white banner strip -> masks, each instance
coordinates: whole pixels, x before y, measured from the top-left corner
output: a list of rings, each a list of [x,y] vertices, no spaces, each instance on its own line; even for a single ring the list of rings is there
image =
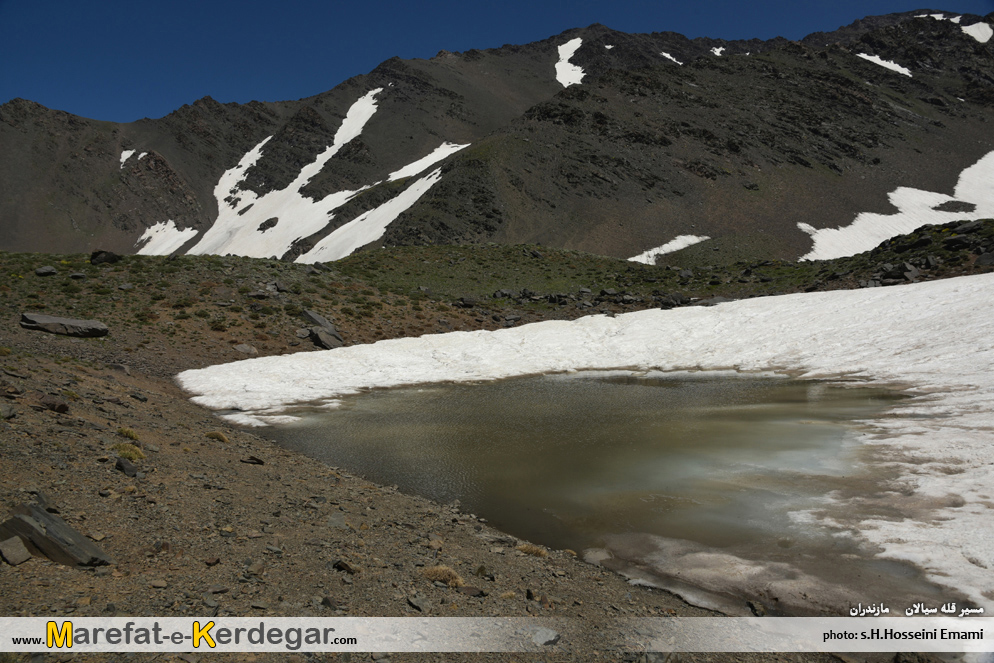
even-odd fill
[[[930,652],[939,653],[994,652],[994,618],[972,617],[786,618],[656,618],[597,622],[578,619],[509,618],[318,618],[308,617],[234,618],[226,617],[0,618],[0,652],[299,652],[586,652],[592,644],[600,651],[715,652]]]

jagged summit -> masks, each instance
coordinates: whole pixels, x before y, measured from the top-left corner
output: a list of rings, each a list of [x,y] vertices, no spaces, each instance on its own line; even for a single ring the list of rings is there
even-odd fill
[[[809,254],[836,229],[875,213],[874,228],[947,221],[943,214],[994,215],[983,181],[994,139],[989,120],[994,98],[994,13],[985,17],[921,10],[865,19],[797,41],[693,39],[674,33],[626,34],[595,23],[535,43],[406,60],[394,57],[324,93],[292,102],[219,103],[208,95],[161,118],[120,124],[84,119],[17,98],[0,107],[0,250],[73,252],[101,247],[123,252],[235,254],[312,261],[337,259],[365,246],[499,241],[540,243],[647,261],[676,248],[752,257],[793,258]]]

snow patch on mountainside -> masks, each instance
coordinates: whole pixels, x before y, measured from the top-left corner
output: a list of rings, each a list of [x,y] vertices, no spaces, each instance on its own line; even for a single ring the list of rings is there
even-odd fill
[[[122,151],[120,158],[120,167],[122,170],[126,162],[137,150],[126,150]]]
[[[440,179],[441,170],[437,169],[429,175],[417,181],[395,197],[375,208],[364,213],[337,229],[321,241],[310,251],[295,260],[299,263],[308,263],[338,260],[349,255],[356,249],[380,238],[392,222],[412,205]]]
[[[726,49],[724,48],[726,47],[714,47],[710,50],[715,56],[719,56],[719,58]]]
[[[909,233],[926,224],[942,224],[960,220],[966,221],[994,217],[994,152],[990,152],[975,164],[962,171],[952,196],[905,187],[900,187],[888,195],[889,200],[899,211],[894,214],[860,213],[850,225],[838,228],[816,229],[805,223],[798,223],[798,227],[812,236],[814,244],[810,252],[803,256],[801,260],[831,259],[851,255],[872,249],[885,240],[897,235]],[[973,204],[976,208],[971,212],[955,212],[941,211],[934,208],[951,201],[959,201]]]
[[[246,154],[236,167],[223,174],[215,190],[219,211],[218,219],[190,251],[193,255],[229,253],[254,257],[278,257],[283,255],[295,241],[321,230],[329,222],[333,211],[351,199],[358,191],[341,191],[332,193],[318,202],[299,193],[309,182],[344,145],[358,136],[377,108],[375,97],[383,90],[378,88],[367,93],[352,105],[336,134],[333,143],[300,171],[295,179],[286,188],[259,196],[254,191],[240,190],[246,170],[256,162],[267,139]]]
[[[558,47],[559,60],[555,66],[557,81],[565,87],[575,84],[579,84],[585,74],[582,68],[572,64],[568,61],[582,45],[582,38],[575,38]]]
[[[994,29],[987,23],[980,22],[969,26],[962,26],[961,30],[981,43],[987,43],[994,35]]]
[[[907,512],[904,518],[859,517],[841,495],[830,496],[854,518],[852,525],[824,524],[878,546],[883,557],[912,561],[936,582],[956,588],[978,604],[994,609],[994,530],[990,526],[990,488],[994,483],[994,445],[990,445],[994,395],[994,318],[988,314],[994,291],[994,273],[888,288],[836,291],[750,299],[708,307],[645,310],[613,317],[589,316],[572,321],[550,321],[495,331],[460,332],[390,340],[323,351],[245,360],[182,373],[177,378],[198,404],[218,410],[242,410],[226,418],[244,424],[270,423],[289,405],[327,401],[366,389],[442,381],[468,382],[578,369],[612,369],[621,366],[638,370],[723,369],[796,371],[809,378],[843,375],[862,384],[909,385],[913,398],[896,405],[881,419],[861,422],[863,443],[880,448],[902,473],[900,480],[912,497],[889,492],[896,513]],[[942,471],[954,465],[955,475]]]
[[[708,236],[680,235],[663,245],[646,251],[627,260],[643,263],[650,265],[654,265],[658,256],[677,251],[697,243],[710,239]]]
[[[140,255],[168,255],[179,249],[184,244],[196,236],[198,231],[194,228],[179,229],[172,219],[149,227],[134,245],[142,247],[136,253]]]
[[[856,56],[893,71],[912,78],[912,74],[910,70],[891,61],[884,60],[878,56],[864,53],[860,53]]]
[[[296,241],[320,231],[334,218],[334,211],[359,193],[380,183],[374,182],[355,191],[345,190],[332,193],[320,200],[313,200],[300,192],[341,148],[359,135],[376,110],[376,97],[383,89],[378,88],[369,92],[353,104],[335,135],[333,143],[302,169],[286,188],[261,195],[241,188],[248,170],[258,162],[271,136],[263,140],[241,158],[238,164],[222,174],[214,191],[219,211],[217,219],[190,251],[191,255],[214,254],[231,254],[265,258],[283,256]],[[438,180],[440,173],[436,171],[377,208],[369,211],[330,234],[305,255],[298,258],[298,262],[339,259],[357,248],[382,236],[386,226],[407,209]],[[445,142],[427,155],[391,173],[388,181],[394,181],[419,174],[468,145]],[[139,253],[154,255],[170,253],[177,248],[167,237],[176,232],[170,221],[150,228],[138,243],[146,242]],[[181,244],[189,240],[192,229],[184,230]]]
[[[966,34],[981,43],[987,43],[994,34],[994,29],[987,23],[980,22],[969,26],[961,26],[961,30]],[[921,15],[916,15],[916,18],[923,18],[930,17],[936,20],[948,20],[955,24],[959,24],[963,16],[946,17],[942,14],[923,14]]]
[[[469,146],[469,144],[462,144],[462,145],[446,142],[442,142],[444,143],[428,155],[390,174],[387,180],[392,182],[406,177],[410,177],[418,174],[451,155]]]
[[[679,61],[673,56],[670,54],[666,52],[661,52],[660,55],[679,65],[683,66],[683,63]]]

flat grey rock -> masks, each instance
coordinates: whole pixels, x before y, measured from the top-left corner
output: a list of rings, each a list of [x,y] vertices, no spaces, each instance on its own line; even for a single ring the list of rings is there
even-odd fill
[[[33,330],[43,331],[54,334],[85,338],[101,337],[109,334],[109,329],[104,323],[94,320],[83,320],[60,317],[36,313],[22,313],[20,324],[22,328]]]
[[[534,633],[532,637],[532,642],[540,646],[548,646],[555,645],[560,639],[560,634],[553,630],[545,627],[539,627]]]
[[[0,554],[7,563],[13,566],[17,566],[31,558],[31,554],[25,546],[22,540],[18,536],[14,536],[0,542]]]

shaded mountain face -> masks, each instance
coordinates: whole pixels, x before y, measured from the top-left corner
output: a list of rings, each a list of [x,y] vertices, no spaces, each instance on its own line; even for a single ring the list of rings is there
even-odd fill
[[[117,124],[85,119],[19,99],[0,107],[0,250],[80,252],[101,248],[122,252],[248,255],[312,262],[338,259],[366,246],[494,242],[537,243],[650,262],[669,250],[718,252],[722,257],[789,258],[862,250],[916,225],[994,214],[994,115],[994,14],[982,17],[922,11],[864,19],[831,33],[816,33],[799,42],[691,40],[674,33],[624,34],[596,25],[528,45],[461,53],[441,52],[431,60],[392,60],[321,95],[292,102],[221,104],[207,97],[159,119]]]

